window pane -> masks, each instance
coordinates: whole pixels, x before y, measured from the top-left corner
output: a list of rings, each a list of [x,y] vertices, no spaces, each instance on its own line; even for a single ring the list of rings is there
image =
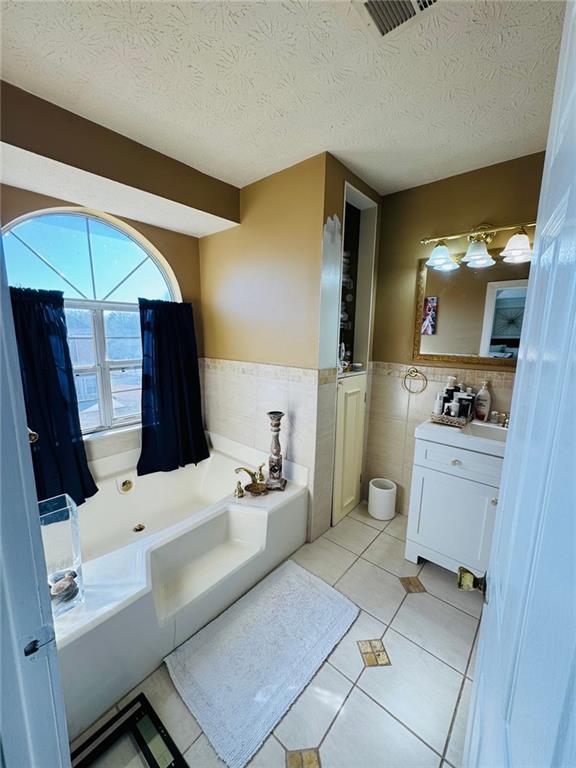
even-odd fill
[[[52,270],[39,259],[10,232],[2,236],[5,255],[8,280],[9,284],[16,287],[24,287],[48,290],[56,290],[63,291],[66,298],[82,299],[81,294],[74,290]]]
[[[170,299],[170,291],[163,272],[145,249],[136,240],[107,222],[78,214],[40,214],[15,225],[4,237],[9,283],[15,286],[62,290],[66,298],[117,301],[136,303],[138,297]]]
[[[92,314],[91,310],[70,308],[66,307],[65,312],[67,330],[69,336],[80,337],[84,337],[93,338],[93,333]]]
[[[107,298],[110,301],[136,303],[139,297],[151,299],[157,299],[170,300],[170,296],[167,285],[161,272],[152,259],[148,259],[124,282]]]
[[[86,374],[75,374],[75,380],[81,427],[83,431],[95,428],[102,425],[99,404],[99,399],[98,382],[96,374],[92,373]]]
[[[121,360],[140,359],[142,355],[139,312],[127,311],[104,311],[104,324],[106,337],[107,359],[112,361]]]
[[[139,311],[110,311],[106,310],[104,313],[104,323],[106,336],[141,338]]]
[[[131,369],[113,370],[110,374],[114,419],[126,418],[140,414],[141,406],[141,368],[129,368]]]
[[[76,291],[89,299],[94,298],[92,283],[86,224],[86,217],[72,214],[46,214],[28,219],[14,227],[13,231],[28,245],[45,259],[74,286],[76,292],[65,283],[65,296],[77,296]],[[40,288],[44,285],[33,285]]]
[[[140,359],[142,355],[141,339],[125,338],[113,338],[107,340],[107,359],[111,361]]]
[[[124,233],[109,224],[93,219],[89,219],[90,240],[95,276],[97,299],[102,300],[109,293],[134,269],[148,256],[147,252],[131,238]]]
[[[94,343],[92,339],[69,337],[68,338],[68,345],[70,352],[71,359],[73,367],[86,366],[93,366],[95,363]]]
[[[92,319],[92,312],[88,310],[65,308],[65,312],[68,335],[68,344],[73,366],[91,366],[96,363],[95,354],[95,348]]]

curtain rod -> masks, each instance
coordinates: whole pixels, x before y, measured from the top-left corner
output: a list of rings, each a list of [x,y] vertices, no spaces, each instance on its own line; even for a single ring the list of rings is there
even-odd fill
[[[466,237],[472,238],[479,235],[495,234],[504,231],[509,231],[523,228],[536,226],[536,222],[531,222],[515,225],[510,225],[497,227],[493,227],[489,225],[481,225],[474,229],[464,232],[437,237],[427,237],[420,240],[421,245],[425,245],[442,241],[458,239]]]

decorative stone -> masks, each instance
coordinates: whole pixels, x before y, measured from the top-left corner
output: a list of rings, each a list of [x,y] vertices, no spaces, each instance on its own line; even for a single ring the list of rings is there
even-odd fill
[[[50,588],[51,600],[59,603],[62,602],[66,602],[72,599],[78,594],[79,588],[76,582],[76,573],[73,571],[68,571],[67,573],[50,584]]]

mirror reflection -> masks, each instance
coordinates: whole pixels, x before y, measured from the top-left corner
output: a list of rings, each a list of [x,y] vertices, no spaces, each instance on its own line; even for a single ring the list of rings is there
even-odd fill
[[[420,278],[415,326],[415,358],[424,355],[466,357],[484,357],[502,361],[502,365],[513,365],[517,359],[522,327],[530,266],[529,262],[513,264],[501,262],[496,253],[489,253],[496,262],[487,269],[472,266],[446,271],[426,267],[424,259],[420,263]]]

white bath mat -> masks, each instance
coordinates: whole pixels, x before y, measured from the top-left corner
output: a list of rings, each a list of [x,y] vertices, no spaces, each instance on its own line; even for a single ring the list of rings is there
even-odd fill
[[[358,607],[337,591],[293,562],[288,560],[217,618],[169,655],[165,661],[176,688],[218,754],[230,768],[243,768],[308,683],[358,615]]]

